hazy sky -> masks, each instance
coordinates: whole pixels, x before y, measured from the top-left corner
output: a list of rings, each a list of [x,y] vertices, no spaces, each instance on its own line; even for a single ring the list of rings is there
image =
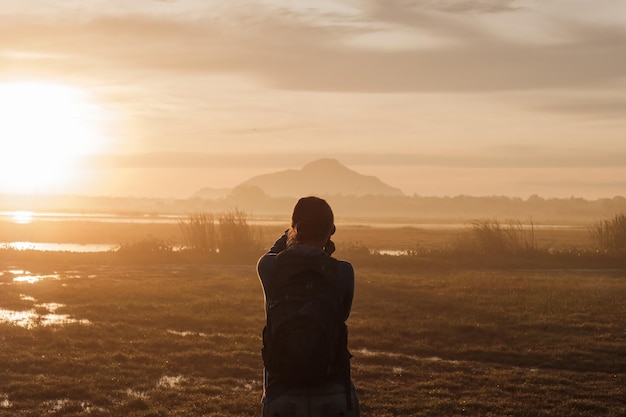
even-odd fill
[[[363,174],[373,175],[411,195],[491,195],[600,198],[626,194],[626,0],[333,0],[300,1],[188,0],[104,0],[24,1],[0,0],[0,87],[26,81],[68,86],[86,93],[97,120],[97,145],[66,162],[72,179],[33,188],[40,191],[104,195],[186,197],[202,187],[232,187],[254,175],[301,166],[319,157],[332,157]],[[44,140],[68,147],[50,128]]]

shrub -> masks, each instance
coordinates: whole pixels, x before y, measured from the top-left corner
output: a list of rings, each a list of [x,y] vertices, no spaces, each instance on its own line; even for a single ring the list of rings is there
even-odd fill
[[[172,260],[174,252],[173,246],[159,239],[150,237],[140,240],[120,245],[115,251],[116,254],[126,259],[136,261]]]

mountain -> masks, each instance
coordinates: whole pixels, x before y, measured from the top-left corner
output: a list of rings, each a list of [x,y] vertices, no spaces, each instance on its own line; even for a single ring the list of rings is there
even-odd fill
[[[215,199],[219,199],[226,198],[233,190],[229,188],[218,188],[204,187],[196,192],[190,197],[194,198]]]
[[[320,159],[307,164],[300,169],[290,169],[273,173],[256,176],[239,185],[257,187],[269,196],[276,197],[285,197],[290,196],[297,197],[305,195],[343,195],[362,196],[366,195],[387,196],[402,196],[403,194],[400,189],[389,186],[376,177],[363,175],[346,167],[334,159]]]

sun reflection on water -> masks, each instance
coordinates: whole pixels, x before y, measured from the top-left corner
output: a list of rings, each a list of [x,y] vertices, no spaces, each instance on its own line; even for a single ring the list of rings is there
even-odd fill
[[[18,283],[27,283],[32,284],[47,279],[56,280],[60,280],[60,275],[56,273],[52,274],[42,275],[33,275],[30,271],[24,270],[15,269],[13,270],[3,271],[2,276],[6,273],[13,277],[12,281]]]
[[[92,324],[89,320],[83,319],[76,319],[72,318],[67,314],[55,314],[51,312],[44,314],[40,314],[34,309],[23,311],[17,311],[2,309],[0,309],[0,323],[7,323],[28,329],[32,329],[36,327],[42,327],[58,325],[64,325],[76,323],[86,325]],[[38,305],[38,307],[43,306],[43,305]]]
[[[12,408],[12,404],[9,400],[7,395],[1,395],[0,398],[0,408],[6,409],[11,408]]]
[[[56,314],[57,310],[66,306],[63,304],[54,302],[44,303],[36,303],[37,299],[20,293],[20,300],[33,302],[33,308],[21,311],[9,310],[0,308],[0,323],[6,323],[21,327],[28,329],[32,329],[36,327],[42,327],[58,325],[64,325],[76,323],[86,325],[92,324],[89,320],[83,319],[76,319],[71,317],[67,314]],[[41,314],[42,309],[46,312]]]
[[[33,284],[45,279],[50,279],[59,280],[60,278],[59,274],[39,275],[30,275],[30,273],[26,273],[28,274],[21,275],[13,278],[13,281],[19,283],[26,283]]]
[[[32,222],[33,218],[33,212],[29,211],[14,211],[12,214],[12,221],[17,224],[28,224]]]

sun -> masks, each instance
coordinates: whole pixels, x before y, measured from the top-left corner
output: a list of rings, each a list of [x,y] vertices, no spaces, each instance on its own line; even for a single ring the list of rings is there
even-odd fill
[[[100,111],[85,90],[57,83],[28,81],[22,82],[0,83],[0,192],[15,193],[48,193],[60,191],[71,182],[76,175],[75,164],[83,156],[94,152],[102,145],[103,139],[99,123]]]

